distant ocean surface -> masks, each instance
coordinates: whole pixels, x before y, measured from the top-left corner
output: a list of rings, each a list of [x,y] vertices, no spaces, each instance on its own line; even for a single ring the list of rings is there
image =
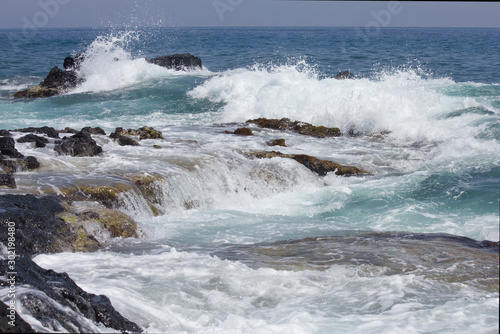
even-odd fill
[[[499,241],[500,145],[500,29],[388,28],[366,37],[356,28],[147,28],[143,29],[73,29],[41,30],[28,38],[19,30],[0,30],[0,129],[49,126],[57,129],[101,126],[108,135],[118,127],[135,129],[147,125],[163,132],[164,141],[141,141],[141,147],[120,146],[107,136],[93,136],[104,151],[101,157],[77,158],[56,155],[53,150],[15,143],[22,154],[35,156],[43,165],[38,171],[15,173],[17,189],[0,189],[0,193],[54,193],[66,186],[80,182],[118,183],[129,175],[155,175],[161,215],[155,215],[144,199],[132,193],[124,195],[118,209],[136,219],[143,233],[142,239],[121,240],[104,252],[39,255],[34,259],[41,267],[67,273],[87,292],[107,295],[118,311],[152,333],[499,333],[499,291],[470,279],[466,282],[456,277],[462,268],[474,268],[479,279],[485,267],[468,262],[447,263],[418,243],[423,263],[416,263],[405,238],[421,242],[420,233],[448,234],[479,240]],[[14,92],[39,84],[54,66],[62,67],[64,57],[82,52],[87,56],[79,74],[87,80],[73,91],[52,98],[21,100],[11,98]],[[251,159],[243,152],[279,149],[265,145],[268,140],[284,137],[288,146],[278,148],[288,154],[307,154],[368,170],[371,174],[355,177],[319,176],[290,158]],[[251,127],[256,136],[246,137],[225,134],[258,117],[283,118],[339,128],[345,136],[319,139],[289,132]],[[148,63],[143,59],[188,52],[203,59],[203,69],[177,72]],[[356,80],[337,80],[333,77],[344,69],[354,73]],[[384,231],[400,237],[386,243]],[[34,329],[48,330],[33,319]]]

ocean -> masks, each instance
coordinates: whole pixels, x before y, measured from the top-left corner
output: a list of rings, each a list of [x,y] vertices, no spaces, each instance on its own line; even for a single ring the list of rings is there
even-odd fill
[[[386,28],[367,36],[357,28],[259,28],[44,29],[28,36],[19,30],[0,30],[0,129],[12,130],[27,127],[82,128],[87,126],[103,128],[108,135],[118,127],[137,129],[145,125],[161,131],[165,139],[141,141],[141,146],[120,146],[106,135],[92,136],[103,149],[101,156],[82,158],[57,155],[51,148],[35,148],[32,143],[15,143],[21,153],[37,157],[42,166],[39,170],[15,173],[16,189],[0,188],[0,194],[63,194],[65,189],[85,184],[125,185],[137,174],[154,178],[154,207],[133,188],[126,188],[114,209],[133,217],[141,231],[141,237],[115,240],[105,249],[98,252],[42,254],[33,258],[41,267],[67,273],[85,291],[108,296],[116,310],[152,333],[499,333],[498,252],[496,268],[476,253],[468,256],[467,239],[499,241],[500,140],[500,29]],[[12,93],[39,84],[54,65],[62,68],[64,58],[82,52],[87,56],[79,73],[86,81],[72,91],[51,98],[13,99]],[[278,150],[287,154],[304,154],[366,169],[370,174],[346,177],[331,173],[321,177],[290,158],[254,159],[246,152]],[[345,135],[332,138],[316,138],[287,131],[261,128],[244,122],[261,117],[306,122],[319,126],[338,127]],[[176,72],[148,63],[144,59],[177,53],[190,53],[203,59],[203,69]],[[250,126],[255,136],[236,136],[224,132]],[[47,332],[55,331],[31,317],[26,318],[35,329]],[[336,80],[334,75],[347,69],[357,77],[353,80]],[[266,141],[284,138],[288,147],[268,147]]]

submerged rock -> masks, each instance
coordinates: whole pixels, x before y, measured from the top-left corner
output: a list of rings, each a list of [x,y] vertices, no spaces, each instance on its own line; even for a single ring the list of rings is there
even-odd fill
[[[58,153],[64,155],[70,155],[76,157],[83,157],[88,156],[90,157],[98,155],[103,152],[102,147],[98,145],[92,138],[88,131],[80,131],[74,135],[69,138],[65,138],[60,142],[56,143],[54,150]]]
[[[334,137],[338,137],[343,135],[339,128],[331,128],[323,126],[315,126],[311,124],[304,122],[296,121],[292,122],[289,118],[276,119],[258,118],[259,119],[248,120],[247,123],[255,124],[262,128],[267,128],[279,130],[290,130],[297,133],[305,135],[312,136],[317,138]]]
[[[159,57],[151,59],[146,59],[147,62],[160,66],[165,67],[170,69],[181,70],[202,69],[202,62],[200,58],[192,55],[189,53],[185,54],[177,54],[166,56]]]
[[[465,237],[446,234],[390,232],[376,233],[367,232],[332,236],[315,237],[262,244],[229,247],[212,254],[223,259],[236,259],[254,268],[269,267],[278,270],[326,270],[336,265],[357,267],[356,273],[361,276],[418,275],[429,279],[466,284],[486,291],[499,292],[499,242],[485,241],[478,241]]]
[[[80,288],[66,273],[58,273],[52,270],[47,270],[40,267],[30,257],[22,256],[17,258],[15,262],[16,280],[16,285],[20,291],[16,291],[16,301],[22,305],[24,313],[29,315],[39,321],[48,331],[62,331],[88,333],[96,332],[98,324],[126,333],[139,333],[143,331],[138,325],[122,316],[112,305],[108,297],[89,293]],[[7,260],[0,260],[0,272],[8,272]],[[33,328],[20,319],[19,323],[29,332]],[[2,285],[7,286],[8,282],[1,280]]]
[[[229,134],[233,134],[243,136],[252,136],[254,135],[251,129],[247,128],[239,128],[232,132],[230,131],[225,131],[225,133]]]
[[[276,146],[287,147],[285,140],[286,139],[275,139],[267,142],[265,143],[269,146]]]
[[[298,155],[290,154],[286,154],[276,151],[260,151],[258,152],[251,152],[250,155],[259,158],[271,158],[275,157],[288,158],[292,159],[300,163],[306,167],[320,176],[324,176],[331,172],[335,172],[336,175],[345,176],[357,175],[362,174],[368,174],[368,172],[359,168],[352,166],[344,166],[329,160],[322,160],[312,156],[300,154]]]

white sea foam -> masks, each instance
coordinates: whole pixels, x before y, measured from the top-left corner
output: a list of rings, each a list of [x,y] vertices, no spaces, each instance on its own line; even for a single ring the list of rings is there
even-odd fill
[[[427,332],[439,333],[449,331],[492,333],[498,330],[498,293],[486,294],[461,284],[440,282],[413,275],[384,275],[382,270],[369,266],[335,266],[325,271],[280,271],[266,268],[252,269],[242,264],[205,255],[182,252],[165,247],[143,255],[134,255],[111,253],[38,255],[35,260],[40,266],[66,272],[85,290],[95,294],[105,294],[110,298],[114,306],[121,314],[143,326],[150,332],[231,333],[313,333],[340,332],[362,333]]]
[[[110,33],[110,34],[98,37],[89,45],[84,53],[85,58],[78,73],[79,77],[85,80],[82,84],[75,89],[70,93],[99,92],[107,92],[127,88],[131,88],[145,82],[156,79],[170,79],[181,76],[192,75],[208,75],[210,72],[205,68],[197,70],[187,71],[177,71],[152,64],[147,62],[145,57],[140,58],[134,57],[128,49],[128,45],[141,38],[135,31],[126,31],[116,34]]]
[[[476,134],[475,130],[464,126],[464,120],[442,120],[442,116],[450,112],[465,108],[481,106],[480,101],[473,98],[458,97],[439,92],[444,87],[455,89],[459,86],[448,78],[435,79],[426,78],[413,68],[381,72],[376,78],[359,78],[355,80],[337,80],[329,77],[323,78],[314,69],[303,62],[292,65],[271,66],[255,65],[251,68],[230,70],[217,75],[189,92],[190,96],[224,103],[222,120],[226,122],[240,122],[257,117],[278,118],[286,117],[319,125],[340,127],[344,132],[352,130],[366,134],[383,131],[391,131],[391,137],[407,142],[446,140],[460,132],[461,136]]]

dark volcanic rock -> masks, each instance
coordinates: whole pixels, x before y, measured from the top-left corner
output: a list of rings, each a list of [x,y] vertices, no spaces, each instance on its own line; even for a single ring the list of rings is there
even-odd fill
[[[11,158],[21,158],[25,157],[15,148],[15,142],[13,138],[11,137],[0,137],[0,154]],[[1,156],[0,159],[1,161]]]
[[[35,143],[35,147],[40,148],[42,148],[46,146],[46,145],[49,141],[44,137],[38,136],[33,134],[29,134],[27,135],[22,137],[17,140],[18,143],[22,143],[33,142]]]
[[[64,71],[56,66],[51,69],[48,75],[40,85],[41,87],[49,89],[54,89],[60,91],[76,87],[78,80],[76,73],[72,71]]]
[[[121,135],[117,135],[117,136],[118,137],[114,138],[119,145],[122,146],[140,146],[140,144],[134,139],[128,136]]]
[[[32,156],[28,156],[21,160],[21,164],[25,166],[26,166],[27,169],[30,170],[36,169],[40,167],[40,163],[39,162],[36,158]]]
[[[336,175],[347,176],[363,174],[367,174],[368,172],[353,166],[344,166],[329,160],[322,160],[312,156],[306,155],[302,155],[286,154],[276,151],[269,152],[265,151],[259,152],[251,152],[250,155],[259,158],[271,158],[276,157],[289,158],[294,160],[300,163],[306,167],[320,176],[324,176],[330,172],[335,172]]]
[[[348,71],[343,71],[339,73],[333,78],[340,80],[347,79],[355,79],[355,75]]]
[[[40,267],[28,257],[23,256],[16,259],[15,268],[16,274],[16,285],[21,285],[27,288],[19,292],[17,297],[26,312],[39,321],[49,330],[58,331],[63,327],[68,332],[92,333],[96,330],[84,319],[90,320],[95,324],[99,323],[122,332],[137,333],[142,332],[141,328],[136,324],[125,318],[113,307],[109,299],[103,295],[96,295],[85,292],[65,273],[58,273],[52,270],[47,270]],[[0,263],[0,272],[8,272],[7,261],[3,259]],[[62,312],[63,307],[72,312]]]
[[[0,301],[0,333],[35,333],[34,329],[26,322],[20,317],[14,309],[10,309],[7,305]]]
[[[102,128],[98,127],[93,127],[95,128],[89,127],[85,127],[80,131],[86,131],[90,133],[90,134],[99,135],[106,135],[106,133]]]
[[[1,131],[0,129],[0,136],[9,137],[13,135],[10,132],[10,131],[2,129]]]
[[[46,134],[48,137],[53,138],[60,138],[59,136],[59,132],[55,129],[52,127],[43,126],[45,127],[38,127],[40,128],[32,127],[25,128],[21,129],[17,129],[13,131],[27,133],[31,133]]]
[[[32,195],[4,195],[0,197],[0,231],[2,236],[7,236],[7,222],[14,222],[16,226],[16,255],[28,255],[66,251],[70,251],[72,243],[76,241],[76,236],[72,232],[71,227],[62,219],[56,218],[56,214],[64,210],[60,200],[54,196],[39,197]]]
[[[202,62],[200,58],[192,55],[188,53],[184,54],[177,54],[166,56],[159,57],[151,59],[147,59],[147,62],[171,69],[180,70],[186,70],[193,69],[202,68]]]
[[[64,59],[63,67],[67,70],[76,70],[76,71],[80,70],[81,66],[81,65],[85,59],[85,54],[79,53],[74,57],[69,56]]]
[[[14,98],[26,98],[49,97],[54,96],[76,87],[81,81],[77,76],[76,72],[72,71],[64,71],[56,66],[51,69],[51,70],[45,79],[37,86],[32,87],[26,90],[18,92],[13,95]]]
[[[74,135],[69,138],[64,139],[60,142],[55,145],[54,150],[60,154],[62,154],[80,157],[89,156],[94,156],[103,152],[102,147],[98,146],[91,136],[88,131],[80,131]]]
[[[0,186],[5,186],[9,188],[16,188],[16,184],[15,180],[13,176],[8,174],[0,174]]]
[[[272,119],[260,118],[258,119],[248,120],[247,123],[257,124],[260,128],[267,128],[279,130],[290,130],[297,133],[310,136],[317,137],[317,138],[334,137],[343,136],[339,128],[332,128],[321,126],[315,126],[305,122],[296,121],[292,122],[289,118],[276,119]]]

